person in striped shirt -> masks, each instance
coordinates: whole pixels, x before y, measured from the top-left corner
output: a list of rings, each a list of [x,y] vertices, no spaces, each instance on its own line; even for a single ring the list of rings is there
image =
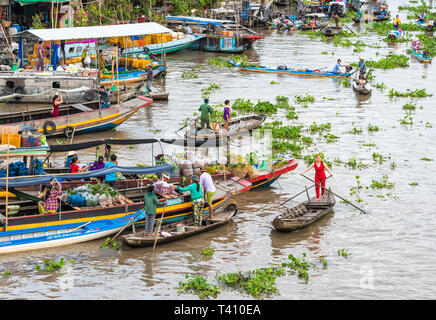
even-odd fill
[[[41,192],[39,197],[43,200],[38,203],[39,214],[52,214],[56,213],[59,207],[58,199],[62,194],[62,188],[60,183],[54,178],[51,183]]]

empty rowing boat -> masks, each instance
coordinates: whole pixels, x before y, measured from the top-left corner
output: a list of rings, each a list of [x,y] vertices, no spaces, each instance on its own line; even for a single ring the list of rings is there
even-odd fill
[[[231,65],[237,67],[242,70],[246,71],[257,72],[270,73],[283,74],[294,75],[307,76],[326,77],[343,78],[347,78],[352,74],[349,72],[341,74],[330,72],[323,72],[319,69],[313,69],[315,70],[307,69],[302,69],[288,68],[284,66],[276,69],[268,68],[264,66],[258,67],[242,66],[238,64],[232,60],[227,60]]]
[[[282,212],[272,222],[272,224],[276,230],[284,232],[291,232],[305,227],[317,221],[326,215],[332,212],[335,204],[335,200],[332,194],[327,190],[327,199],[322,199],[318,202],[314,201],[316,198],[312,198],[292,208],[282,207],[278,210]]]

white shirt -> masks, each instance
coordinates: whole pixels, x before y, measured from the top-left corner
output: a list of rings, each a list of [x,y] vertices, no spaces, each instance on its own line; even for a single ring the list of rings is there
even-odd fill
[[[212,178],[210,174],[206,172],[203,172],[200,177],[200,179],[199,183],[204,187],[206,192],[215,192],[216,190]]]

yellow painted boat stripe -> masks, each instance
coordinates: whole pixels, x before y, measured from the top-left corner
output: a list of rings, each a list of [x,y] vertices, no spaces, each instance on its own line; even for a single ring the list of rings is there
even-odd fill
[[[57,129],[62,129],[68,126],[77,126],[85,124],[93,123],[98,121],[110,119],[120,115],[120,113],[116,113],[116,114],[111,115],[96,119],[83,121],[81,122],[71,123],[66,125],[56,126]],[[41,132],[44,130],[41,128],[37,130],[39,131],[37,132]]]

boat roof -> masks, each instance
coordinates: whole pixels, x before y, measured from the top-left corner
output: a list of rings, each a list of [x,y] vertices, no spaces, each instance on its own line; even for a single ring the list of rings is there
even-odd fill
[[[75,39],[88,39],[107,38],[123,36],[127,36],[144,35],[166,33],[172,32],[172,30],[154,22],[148,22],[144,23],[112,25],[81,27],[64,28],[42,29],[31,29],[15,34],[14,37],[25,37],[36,38],[45,41],[70,40]]]
[[[6,188],[6,183],[8,183],[8,188],[11,188],[45,184],[50,183],[54,178],[59,179],[64,179],[77,180],[102,176],[109,174],[118,172],[128,174],[155,174],[165,172],[173,169],[175,167],[169,163],[164,165],[145,167],[108,167],[82,173],[53,174],[49,174],[42,176],[24,176],[16,177],[0,178],[0,188]]]
[[[328,16],[327,14],[321,13],[311,13],[304,15],[307,17],[312,17],[327,18]]]
[[[227,20],[221,20],[205,18],[198,17],[180,16],[166,16],[166,20],[172,21],[191,22],[206,24],[216,25],[220,26],[224,24],[236,24],[236,22],[235,21]]]

